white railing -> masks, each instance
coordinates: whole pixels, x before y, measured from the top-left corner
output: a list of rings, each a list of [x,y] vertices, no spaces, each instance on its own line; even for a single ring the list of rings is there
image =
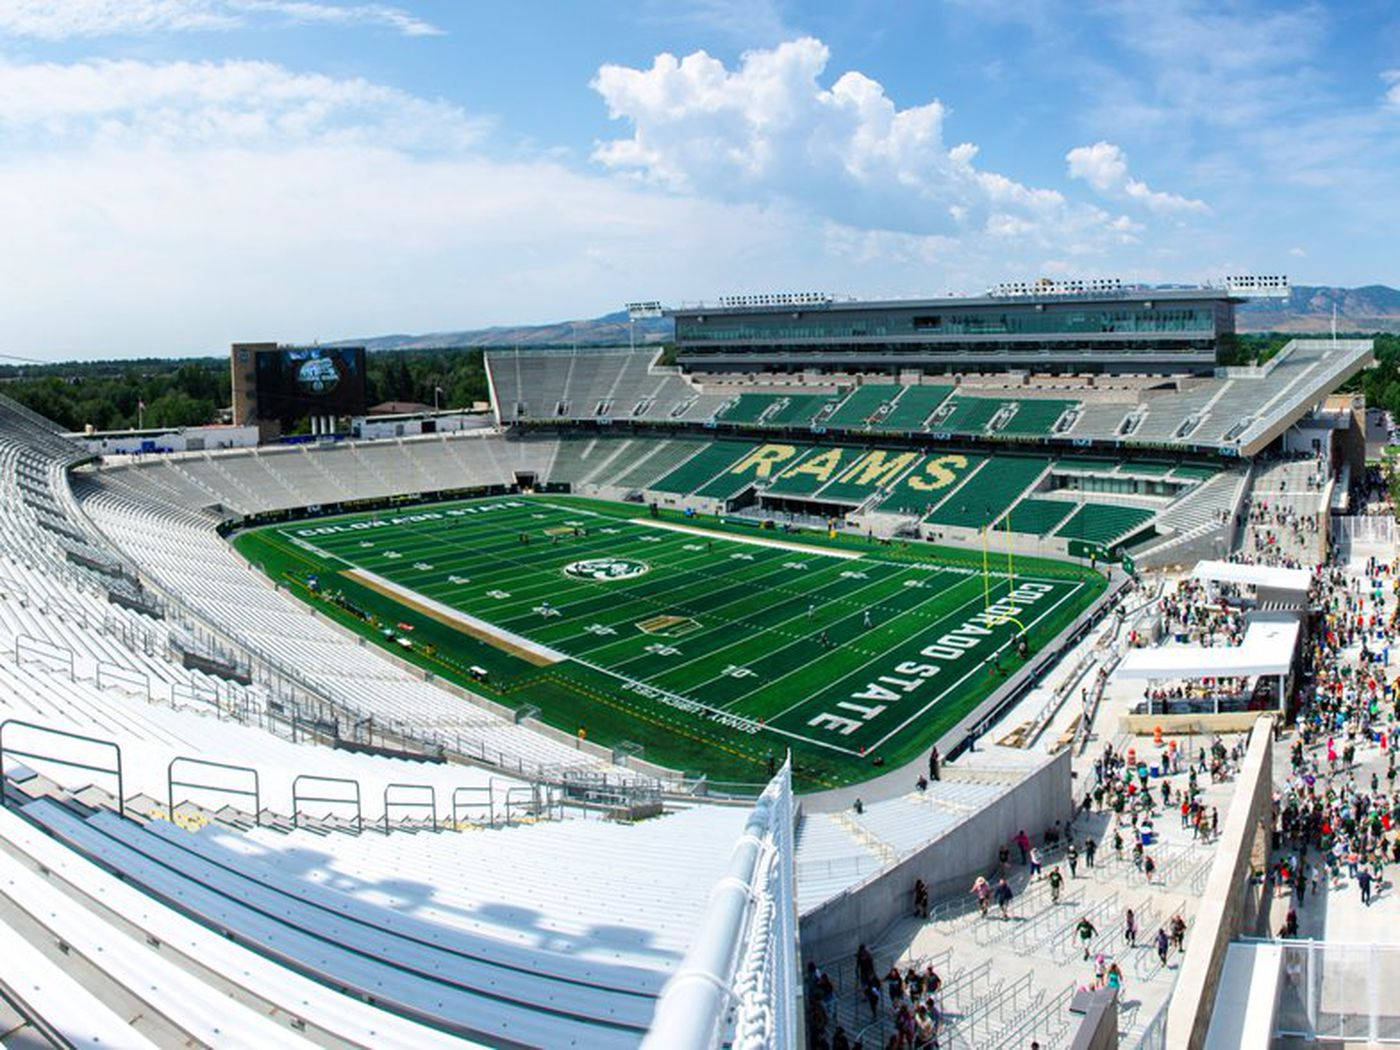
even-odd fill
[[[1400,1008],[1395,1001],[1394,990],[1400,986],[1400,945],[1390,944],[1288,940],[1279,942],[1283,950],[1282,977],[1274,1027],[1277,1035],[1299,1037],[1310,1041],[1400,1044]]]
[[[771,1048],[796,1050],[798,1038],[797,997],[797,934],[792,857],[793,806],[790,761],[785,764],[759,798],[732,853],[728,871],[713,890],[697,938],[658,999],[652,1027],[643,1044],[644,1050],[715,1050],[725,1044],[744,1050]]]

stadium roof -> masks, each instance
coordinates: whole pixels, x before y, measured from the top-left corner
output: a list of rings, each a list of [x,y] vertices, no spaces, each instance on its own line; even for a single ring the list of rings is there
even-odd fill
[[[1298,617],[1288,614],[1263,614],[1251,618],[1240,646],[1170,646],[1130,650],[1115,672],[1118,676],[1133,680],[1196,680],[1221,677],[1286,674],[1290,668],[1300,629]]]
[[[1038,303],[1076,305],[1095,302],[1179,301],[1244,302],[1243,298],[1221,288],[1151,288],[1127,286],[1119,289],[1087,291],[1073,294],[1056,293],[1011,295],[950,296],[884,300],[820,298],[804,298],[800,301],[768,303],[755,296],[755,302],[734,301],[683,303],[677,307],[664,309],[667,316],[686,316],[698,314],[790,312],[921,308],[949,308],[983,306],[1026,306]]]
[[[1311,573],[1306,570],[1243,564],[1224,561],[1212,560],[1198,563],[1193,573],[1195,579],[1252,586],[1257,589],[1305,594],[1311,583]]]

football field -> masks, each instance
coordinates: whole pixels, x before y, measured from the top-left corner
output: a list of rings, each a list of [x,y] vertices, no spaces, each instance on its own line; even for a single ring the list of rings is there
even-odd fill
[[[1008,558],[1001,552],[968,552],[749,528],[671,516],[652,520],[644,507],[543,495],[464,501],[266,526],[235,538],[238,548],[296,594],[403,656],[513,707],[535,706],[544,720],[572,734],[581,729],[595,742],[637,750],[650,761],[727,781],[762,780],[769,755],[792,749],[800,781],[807,789],[864,779],[919,754],[1023,662],[1015,650],[1022,636],[1032,652],[1044,646],[1103,590],[1103,577],[1075,565]],[[488,670],[486,685],[470,680],[472,666]]]

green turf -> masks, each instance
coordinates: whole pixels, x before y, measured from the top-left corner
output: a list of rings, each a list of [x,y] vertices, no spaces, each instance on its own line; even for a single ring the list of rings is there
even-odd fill
[[[1018,628],[1007,622],[971,620],[1011,589],[1004,574],[981,575],[978,554],[918,544],[882,544],[847,535],[787,534],[665,512],[653,522],[641,508],[568,497],[541,496],[458,503],[269,526],[236,537],[237,548],[290,590],[351,629],[405,654],[382,630],[407,621],[414,662],[511,706],[533,705],[548,722],[571,732],[582,725],[597,743],[640,743],[648,760],[727,781],[761,781],[769,752],[793,751],[799,782],[806,789],[857,781],[901,762],[916,757],[1001,681],[986,664],[1000,650],[1004,672],[1019,665],[1008,646]],[[1065,563],[1017,559],[1018,613],[1034,650],[1044,646],[1103,589],[1102,577]],[[558,661],[540,667],[406,604],[431,599],[554,651]],[[640,575],[601,579],[567,574],[565,566],[601,557],[645,564]],[[386,595],[345,574],[353,567],[370,571],[406,592]],[[466,671],[473,664],[490,670],[489,686],[472,685]],[[665,527],[674,521],[707,530],[697,535]],[[305,579],[319,575],[322,595],[310,594]],[[343,605],[326,600],[325,592],[343,594]]]

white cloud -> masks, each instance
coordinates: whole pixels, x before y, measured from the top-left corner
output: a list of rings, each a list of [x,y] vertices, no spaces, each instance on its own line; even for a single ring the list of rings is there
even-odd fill
[[[726,200],[794,203],[821,216],[858,226],[938,234],[981,228],[1022,232],[1035,227],[1075,227],[1096,222],[1101,213],[1071,207],[1057,190],[1027,186],[1011,177],[976,167],[977,147],[969,143],[948,146],[943,135],[948,109],[938,100],[900,109],[878,82],[858,72],[845,72],[826,88],[821,83],[830,55],[822,41],[805,38],[745,53],[734,70],[701,50],[681,58],[663,52],[646,70],[605,64],[593,82],[613,118],[631,122],[632,135],[600,143],[593,158],[605,166],[672,190]]]
[[[1308,255],[1304,248],[1297,246],[1289,248],[1288,253],[1291,257],[1300,258],[1304,258]]]
[[[152,141],[228,146],[285,145],[308,141],[341,142],[360,140],[388,146],[439,150],[463,147],[479,136],[486,122],[468,117],[456,106],[423,100],[399,90],[358,79],[339,79],[317,74],[297,74],[271,63],[247,61],[150,63],[132,60],[69,63],[0,63],[0,148],[12,151],[35,147],[49,149],[90,142],[147,144]]]
[[[1203,201],[1161,191],[1152,190],[1145,182],[1130,175],[1126,156],[1121,147],[1106,141],[1100,141],[1092,145],[1076,147],[1066,154],[1069,177],[1086,181],[1095,191],[1110,199],[1123,200],[1142,205],[1151,211],[1161,213],[1188,213],[1207,214],[1210,209]]]
[[[41,357],[213,352],[237,338],[304,340],[590,316],[635,299],[680,300],[744,290],[815,286],[842,293],[912,295],[949,290],[976,291],[1008,276],[1035,276],[1053,265],[1087,275],[1153,276],[1140,266],[1170,266],[1170,243],[1147,239],[1133,219],[977,167],[976,147],[937,145],[942,106],[897,111],[872,80],[852,74],[801,113],[772,110],[778,129],[753,130],[750,149],[707,168],[662,136],[655,165],[617,164],[626,174],[575,171],[547,155],[501,159],[489,123],[455,106],[361,79],[299,73],[267,62],[123,62],[0,63],[0,202],[5,202],[5,241],[23,249],[0,254],[0,308],[9,352]],[[808,154],[833,171],[830,188],[851,199],[869,195],[879,208],[837,207],[805,190]],[[785,70],[773,69],[765,87],[778,102],[791,90]],[[711,140],[733,145],[734,116],[726,114]],[[742,193],[725,193],[720,180],[753,171]],[[1169,261],[1138,259],[1142,242]],[[838,114],[813,121],[826,105]]]
[[[162,32],[225,30],[269,20],[297,24],[362,25],[383,27],[408,36],[436,35],[442,31],[398,7],[381,3],[339,3],[328,0],[57,0],[0,0],[0,33],[46,40]]]
[[[1389,85],[1385,98],[1387,105],[1400,109],[1400,69],[1385,70],[1381,75],[1382,80]]]

